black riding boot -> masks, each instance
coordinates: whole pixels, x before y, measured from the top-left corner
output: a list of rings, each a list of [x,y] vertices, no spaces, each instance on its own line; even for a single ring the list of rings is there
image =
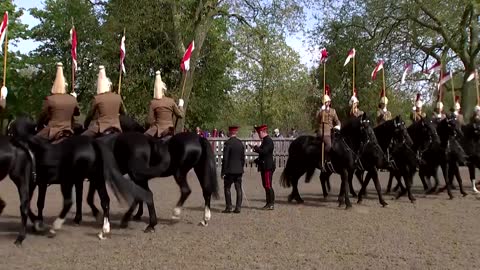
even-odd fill
[[[232,212],[232,208],[231,193],[230,188],[226,188],[225,186],[224,191],[226,204],[226,208],[225,209],[222,213],[230,213]]]
[[[235,213],[240,213],[242,204],[243,194],[242,190],[241,183],[235,183],[236,195],[236,206],[234,212]]]
[[[275,198],[275,194],[273,188],[271,188],[269,194],[270,192],[270,208],[269,206],[268,210],[273,210],[274,208]]]
[[[265,190],[266,201],[266,205],[262,208],[264,209],[267,209],[270,205],[270,190]]]

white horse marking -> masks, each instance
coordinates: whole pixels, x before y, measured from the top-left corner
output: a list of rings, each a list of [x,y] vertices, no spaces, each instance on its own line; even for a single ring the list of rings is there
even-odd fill
[[[53,229],[55,230],[59,230],[61,229],[63,224],[65,221],[65,219],[59,218],[57,217],[53,224]]]
[[[179,207],[175,207],[173,210],[173,212],[172,219],[176,220],[180,219],[180,215],[182,211],[183,210]]]

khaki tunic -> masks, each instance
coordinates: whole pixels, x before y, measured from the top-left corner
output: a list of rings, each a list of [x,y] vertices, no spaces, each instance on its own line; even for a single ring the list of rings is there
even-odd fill
[[[116,128],[121,131],[121,127],[119,118],[119,114],[124,113],[122,105],[122,100],[119,94],[108,92],[107,93],[97,94],[92,101],[89,113],[87,115],[85,122],[85,126],[89,125],[88,126],[88,130],[83,133],[83,135],[94,135],[100,133],[102,133],[109,128]]]
[[[47,96],[43,104],[41,112],[38,119],[38,126],[46,125],[48,125],[36,134],[48,140],[54,140],[60,132],[69,131],[73,133],[72,126],[72,117],[80,115],[78,104],[76,98],[69,94],[52,94],[54,95]]]
[[[318,136],[322,136],[322,124],[324,124],[324,135],[326,136],[330,136],[331,134],[331,129],[335,126],[340,125],[340,122],[336,113],[335,109],[331,108],[328,110],[322,110],[317,113],[318,132],[317,134]]]
[[[391,113],[387,110],[386,112],[379,108],[377,111],[377,125],[383,124],[383,123],[392,119]]]
[[[161,137],[165,135],[169,132],[169,129],[174,128],[173,117],[182,118],[184,117],[183,110],[179,108],[172,98],[164,97],[160,99],[155,99],[151,100],[148,113],[147,122],[150,128],[144,133],[154,137]]]
[[[413,122],[416,122],[421,120],[421,119],[426,117],[426,114],[423,112],[422,111],[418,112],[415,111],[411,113],[410,118]]]
[[[0,111],[3,111],[6,107],[6,99],[1,99],[0,97]]]

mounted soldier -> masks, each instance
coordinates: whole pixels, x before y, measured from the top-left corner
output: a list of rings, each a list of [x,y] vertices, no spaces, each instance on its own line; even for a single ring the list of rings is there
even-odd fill
[[[355,88],[352,96],[349,102],[349,104],[351,107],[350,116],[354,117],[358,117],[364,114],[365,113],[358,108],[359,102],[357,95],[358,93],[356,88]]]
[[[156,74],[154,88],[154,97],[151,101],[149,106],[149,110],[147,120],[149,127],[149,129],[144,133],[150,136],[160,138],[173,135],[174,129],[174,124],[173,117],[182,118],[184,117],[183,108],[184,103],[183,99],[179,99],[179,105],[175,104],[174,99],[164,96],[166,89],[167,91],[166,85],[161,78],[160,71],[157,71]]]
[[[37,122],[37,130],[41,130],[35,135],[50,141],[56,141],[60,138],[73,135],[72,122],[73,117],[80,115],[78,103],[75,97],[66,93],[66,84],[63,72],[63,67],[62,63],[57,63],[56,68],[56,76],[50,95],[46,97],[43,103],[42,109]]]
[[[436,107],[434,111],[432,116],[432,120],[437,123],[446,118],[446,116],[443,110],[444,106],[440,96],[439,99],[436,104]]]
[[[106,75],[105,68],[104,66],[99,66],[99,72],[97,82],[97,93],[94,97],[91,104],[90,110],[86,117],[84,126],[89,128],[81,135],[94,137],[110,129],[114,129],[121,133],[121,128],[119,118],[119,114],[124,114],[121,96],[115,93],[111,92],[112,88],[112,84],[110,80]]]
[[[391,113],[388,111],[387,107],[388,103],[388,99],[385,94],[385,90],[383,89],[382,88],[381,95],[381,96],[377,112],[377,125],[383,124],[383,123],[392,119]]]
[[[331,168],[330,157],[329,153],[332,145],[331,130],[334,128],[340,130],[340,122],[335,109],[331,107],[330,89],[328,85],[326,85],[325,90],[325,94],[323,97],[323,104],[320,110],[317,114],[317,118],[318,128],[317,137],[322,141],[324,145],[323,149],[324,153],[324,160],[327,165]],[[325,169],[325,164],[321,164],[321,168]]]
[[[421,119],[426,117],[426,115],[423,111],[422,113],[423,100],[422,102],[420,93],[417,93],[415,104],[413,108],[413,110],[410,117],[413,122],[416,122],[421,120]]]

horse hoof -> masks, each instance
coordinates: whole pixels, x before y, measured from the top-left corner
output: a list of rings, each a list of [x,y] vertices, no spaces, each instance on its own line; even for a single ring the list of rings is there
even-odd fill
[[[304,200],[300,198],[297,198],[295,199],[298,204],[304,204]]]
[[[347,204],[345,208],[347,210],[352,209],[352,205],[351,204]]]
[[[468,194],[469,193],[463,192],[462,193],[463,197],[466,197]]]
[[[172,215],[171,219],[175,221],[181,220],[180,219],[180,217],[178,216]]]
[[[81,218],[74,218],[74,224],[78,226],[78,224],[79,226],[82,220]]]
[[[136,222],[141,221],[142,217],[141,214],[140,216],[135,216],[131,219],[134,221],[138,221]]]
[[[98,233],[97,235],[100,240],[106,240],[107,239],[106,234],[105,234],[102,232]]]
[[[293,197],[294,196],[290,195],[288,197],[288,203],[292,203],[293,199]]]
[[[22,244],[25,238],[25,236],[18,236],[14,243],[16,247],[17,246],[18,247],[22,247]]]
[[[46,232],[48,229],[43,222],[44,221],[37,220],[35,221],[34,222],[34,227],[33,227],[35,232],[42,233]]]
[[[128,222],[126,221],[121,221],[120,226],[120,228],[124,229],[128,228]]]
[[[362,201],[364,200],[358,199],[357,204],[362,204]]]
[[[453,200],[454,198],[454,196],[453,195],[449,195],[449,200]]]
[[[151,226],[147,226],[145,230],[144,229],[144,233],[154,233],[155,232],[155,228]]]
[[[380,202],[380,203],[382,206],[383,207],[389,206],[387,205],[389,204],[384,201]]]
[[[48,233],[48,238],[54,238],[56,235],[56,231],[52,229],[50,229]]]
[[[200,226],[207,227],[208,226],[208,222],[204,220],[201,221],[201,223],[200,221],[198,225]]]
[[[351,193],[351,194],[353,198],[357,198],[357,194],[355,193]]]

